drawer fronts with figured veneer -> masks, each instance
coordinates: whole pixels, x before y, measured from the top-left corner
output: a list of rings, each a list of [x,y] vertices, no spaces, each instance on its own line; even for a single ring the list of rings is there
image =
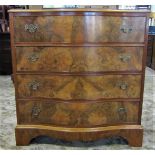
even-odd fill
[[[126,139],[131,146],[142,146],[143,130],[141,125],[141,121],[144,81],[146,52],[147,46],[147,36],[149,11],[135,10],[122,10],[84,9],[78,9],[62,9],[40,10],[14,10],[10,11],[10,25],[14,74],[16,95],[17,116],[16,141],[16,145],[27,145],[33,138],[43,135],[69,141],[91,141],[114,136],[118,136]]]
[[[138,109],[139,103],[137,102],[95,102],[91,103],[87,102],[86,103],[82,102],[71,102],[66,103],[53,101],[46,101],[42,100],[38,101],[30,101],[20,100],[18,105],[19,113],[19,123],[26,124],[51,124],[57,126],[81,127],[85,127],[102,126],[112,124],[134,124],[138,122]]]
[[[14,21],[15,25],[14,29],[15,33],[14,37],[16,42],[48,42],[71,43],[79,43],[88,42],[92,43],[107,42],[133,42],[131,43],[140,42],[144,42],[145,27],[145,23],[146,17],[137,17],[105,16],[90,16],[84,15],[86,16],[34,16],[28,17],[24,16],[20,17],[15,17]]]
[[[16,55],[17,67],[17,71],[38,71],[47,72],[45,71],[52,72],[88,72],[117,71],[141,71],[142,69],[142,60],[143,48],[141,47],[16,47]]]
[[[139,98],[140,96],[141,82],[141,75],[104,75],[94,76],[90,75],[88,76],[66,75],[62,76],[48,75],[17,75],[17,88],[18,96],[21,98],[38,97],[47,98],[51,98],[67,100],[82,99],[94,100],[102,98]]]

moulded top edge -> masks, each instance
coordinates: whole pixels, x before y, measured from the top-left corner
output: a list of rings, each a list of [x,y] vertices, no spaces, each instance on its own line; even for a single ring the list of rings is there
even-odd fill
[[[120,10],[104,9],[89,9],[91,8],[87,9],[83,9],[79,8],[73,9],[64,8],[66,9],[62,8],[57,9],[53,8],[55,9],[45,9],[39,10],[23,9],[12,9],[7,11],[10,12],[16,12],[14,13],[19,12],[121,12],[119,13],[123,12],[121,13],[126,12],[141,13],[148,13],[151,11],[149,10]]]

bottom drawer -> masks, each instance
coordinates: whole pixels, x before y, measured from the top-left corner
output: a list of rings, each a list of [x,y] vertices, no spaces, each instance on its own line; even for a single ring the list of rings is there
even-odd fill
[[[103,126],[115,124],[134,124],[138,122],[138,109],[139,103],[137,102],[105,102],[101,101],[97,102],[98,101],[82,102],[78,101],[74,102],[50,101],[39,100],[31,101],[21,100],[19,101],[18,102],[18,123],[21,124],[48,124],[58,126],[80,127],[84,127]]]

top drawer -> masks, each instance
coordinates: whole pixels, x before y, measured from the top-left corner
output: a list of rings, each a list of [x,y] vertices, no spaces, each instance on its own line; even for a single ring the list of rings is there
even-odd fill
[[[88,43],[119,42],[128,42],[132,43],[139,42],[144,42],[145,26],[145,17],[129,17],[97,16],[26,16],[22,17],[16,16],[14,19],[15,42],[42,42],[65,43],[81,43],[85,42]]]

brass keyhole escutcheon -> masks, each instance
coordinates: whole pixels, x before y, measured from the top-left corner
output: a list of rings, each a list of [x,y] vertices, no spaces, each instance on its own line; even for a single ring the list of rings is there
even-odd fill
[[[123,90],[126,90],[128,87],[128,83],[122,81],[117,83],[116,82],[116,86]]]
[[[38,61],[39,57],[39,55],[35,53],[33,53],[29,56],[28,57],[29,62],[33,63],[34,62]]]
[[[128,27],[123,27],[119,29],[124,33],[128,33],[132,32],[132,28]]]
[[[40,83],[34,80],[35,81],[30,82],[28,85],[29,89],[35,91],[39,89]]]
[[[118,112],[119,119],[122,121],[125,121],[127,117],[127,111],[124,107],[120,107],[117,112]]]
[[[36,117],[34,118],[38,117],[41,111],[40,107],[39,107],[36,105],[35,104],[32,108],[32,112],[31,110],[32,117]]]
[[[38,29],[38,25],[36,24],[26,24],[25,27],[25,31],[27,31],[31,33],[33,33],[37,31]]]
[[[123,62],[129,62],[131,58],[131,56],[129,55],[121,54],[123,55],[119,55],[119,59]]]

